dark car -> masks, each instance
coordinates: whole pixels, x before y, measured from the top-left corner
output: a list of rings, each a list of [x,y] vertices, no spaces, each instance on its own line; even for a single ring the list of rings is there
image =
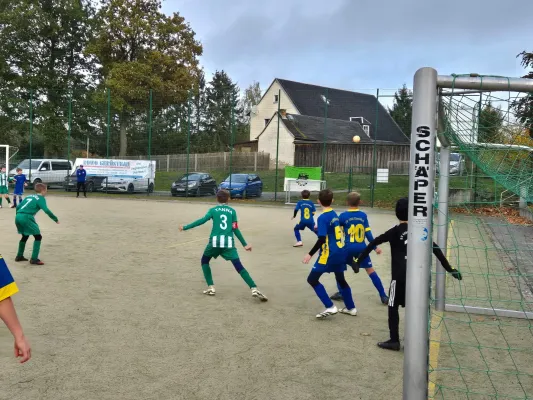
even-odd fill
[[[86,191],[89,192],[104,190],[106,183],[106,176],[96,176],[86,175]],[[73,191],[77,190],[77,179],[76,172],[73,172],[71,175],[66,177],[64,183],[64,187],[66,191]]]
[[[263,187],[263,183],[260,177],[255,174],[233,174],[229,176],[220,184],[219,189],[229,190],[232,198],[238,198],[259,197],[262,195]]]
[[[184,195],[192,196],[215,195],[217,191],[217,183],[208,173],[198,172],[194,172],[187,174],[185,174],[173,183],[171,187],[171,192],[172,196],[186,196]]]

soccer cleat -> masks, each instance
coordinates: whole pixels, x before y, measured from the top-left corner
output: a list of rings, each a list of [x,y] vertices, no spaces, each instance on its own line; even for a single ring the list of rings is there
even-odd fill
[[[343,299],[342,293],[338,292],[336,293],[331,296],[330,297],[331,300],[338,301],[342,301]]]
[[[15,206],[14,204],[9,207],[12,208],[12,209],[17,207],[16,206],[16,204]]]
[[[303,242],[301,241],[297,242],[292,246],[295,247],[301,247],[303,246]]]
[[[257,298],[264,302],[268,301],[268,298],[261,292],[256,288],[253,288],[252,291],[252,296]]]
[[[22,256],[17,256],[15,259],[16,262],[24,262],[29,260]]]
[[[316,315],[316,318],[319,319],[323,319],[328,317],[332,315],[334,315],[338,313],[338,310],[336,306],[334,306],[329,308],[328,308],[324,311]]]
[[[389,297],[387,296],[382,296],[381,298],[381,302],[383,305],[387,305],[389,301]]]
[[[400,351],[400,344],[401,343],[390,340],[384,342],[380,342],[377,344],[379,348],[395,351]]]
[[[210,296],[214,296],[216,293],[215,288],[213,286],[209,286],[211,287],[208,287],[208,289],[204,290],[203,293]]]
[[[44,261],[43,263],[40,259],[30,259],[30,264],[37,265],[44,265]]]
[[[350,310],[346,308],[342,308],[340,311],[341,313],[353,316],[356,316],[357,314],[357,310],[354,306],[354,308]]]

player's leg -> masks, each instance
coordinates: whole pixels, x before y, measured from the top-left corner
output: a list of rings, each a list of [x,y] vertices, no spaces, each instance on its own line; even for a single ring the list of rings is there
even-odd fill
[[[204,254],[201,259],[201,263],[202,271],[208,287],[203,293],[207,295],[211,295],[211,296],[215,295],[215,291],[214,284],[212,276],[212,272],[209,264],[212,257]]]
[[[358,267],[356,263],[354,261],[354,257],[353,253],[349,250],[347,250],[346,260],[346,264],[351,266],[355,273],[359,272],[358,271]],[[337,285],[338,291],[330,297],[331,300],[338,301],[343,301],[343,298],[341,288],[338,282],[337,281]]]
[[[11,204],[11,200],[10,200],[8,192],[6,190],[6,194],[5,192],[4,196],[8,204]]]
[[[84,197],[87,197],[86,188],[86,182],[84,182],[82,183],[83,187],[83,191]]]
[[[12,208],[16,208],[17,204],[17,194],[15,191],[13,194],[13,203]]]
[[[30,236],[24,235],[22,235],[21,239],[19,242],[17,255],[15,259],[16,262],[28,261],[29,260],[24,257],[25,246],[26,248],[26,243],[29,237]]]
[[[41,234],[36,234],[38,235],[34,235],[34,241],[32,253],[30,261],[31,264],[38,265],[44,265],[44,264],[39,258],[39,254],[41,246],[42,236]]]
[[[76,197],[78,198],[80,193],[81,183],[82,182],[77,182],[77,193]]]
[[[388,322],[390,335],[390,339],[384,342],[379,342],[378,345],[380,348],[397,351],[400,351],[399,328],[399,307],[405,303],[404,299],[405,297],[405,287],[402,288],[402,285],[397,285],[397,281],[393,280],[391,283],[389,291],[388,314]]]
[[[379,276],[372,266],[370,259],[368,257],[368,262],[364,264],[367,265],[364,267],[368,275],[378,292],[381,300],[382,304],[386,305],[387,304],[389,299],[385,292],[382,282]]]
[[[331,315],[338,313],[338,310],[331,300],[328,296],[326,290],[319,280],[323,273],[314,269],[312,269],[308,277],[307,281],[313,289],[326,308],[326,310],[320,313],[315,316],[320,319],[325,318]]]
[[[354,316],[357,315],[357,310],[355,306],[353,298],[351,289],[344,276],[344,271],[335,272],[335,276],[337,283],[339,289],[343,299],[346,307],[340,310],[342,313]]]
[[[294,228],[294,233],[296,240],[296,242],[293,247],[302,247],[303,245],[302,239],[301,236],[301,231],[306,228],[304,227],[302,228],[301,224],[296,224]]]
[[[238,257],[230,259],[235,269],[252,291],[252,296],[257,298],[263,301],[268,301],[267,297],[260,291],[258,290],[257,286],[246,269],[243,267],[242,263]],[[236,251],[235,249],[228,249]]]

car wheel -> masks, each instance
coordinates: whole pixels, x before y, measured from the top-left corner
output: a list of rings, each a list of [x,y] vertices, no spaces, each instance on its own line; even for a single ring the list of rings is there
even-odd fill
[[[33,185],[40,183],[42,183],[42,180],[38,178],[33,181]]]
[[[154,184],[152,183],[151,182],[148,188],[148,192],[150,193],[153,193],[154,191]]]
[[[129,194],[133,194],[134,192],[134,185],[130,183],[128,186],[127,191]]]
[[[92,182],[88,182],[87,184],[86,191],[90,193],[92,193],[94,190],[94,183]]]

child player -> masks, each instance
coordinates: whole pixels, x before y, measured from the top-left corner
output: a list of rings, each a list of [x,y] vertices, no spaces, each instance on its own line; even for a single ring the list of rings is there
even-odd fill
[[[47,185],[39,183],[34,186],[36,194],[27,196],[17,207],[15,222],[19,233],[22,237],[19,243],[18,252],[15,261],[19,262],[24,261],[28,261],[24,256],[24,252],[27,241],[30,235],[33,235],[35,240],[33,245],[33,249],[30,261],[31,264],[40,265],[45,265],[39,258],[39,254],[42,238],[39,227],[35,220],[35,215],[39,210],[43,210],[52,220],[59,224],[58,218],[48,209],[45,198],[47,191]]]
[[[9,193],[8,188],[8,181],[9,181],[5,166],[2,166],[0,174],[0,208],[2,208],[2,202],[5,197],[7,201],[9,205],[11,201],[10,201],[8,193]]]
[[[24,335],[22,327],[18,319],[13,302],[11,297],[18,292],[17,286],[2,256],[0,254],[0,317],[12,334],[14,338],[14,351],[15,357],[20,358],[20,363],[23,363],[27,361],[31,358],[31,349],[29,344]]]
[[[375,247],[383,243],[389,242],[391,249],[391,272],[392,278],[389,290],[388,315],[388,320],[390,335],[390,340],[378,343],[379,348],[398,351],[400,350],[399,330],[399,306],[405,307],[406,275],[407,242],[408,234],[408,198],[401,198],[396,205],[396,215],[400,223],[383,234],[375,238],[359,255],[359,259],[364,260]],[[462,278],[460,272],[452,268],[439,247],[433,241],[433,253],[447,272],[451,273],[454,278],[461,280]]]
[[[217,200],[219,204],[209,210],[204,217],[185,226],[181,225],[179,231],[186,231],[201,225],[210,220],[213,221],[210,237],[201,259],[201,264],[204,276],[208,287],[203,293],[211,296],[215,296],[215,289],[211,269],[209,263],[211,259],[220,256],[227,261],[231,261],[236,270],[251,289],[252,296],[264,301],[268,300],[266,296],[258,290],[255,283],[240,261],[235,245],[234,234],[247,252],[252,250],[252,246],[247,244],[239,229],[236,211],[227,204],[230,196],[228,191],[222,190],[217,193]]]
[[[334,273],[338,285],[346,307],[340,310],[343,313],[354,316],[357,314],[350,287],[346,281],[344,275],[346,268],[346,258],[344,246],[344,238],[343,231],[336,213],[331,207],[333,200],[333,192],[328,189],[320,190],[318,200],[323,209],[323,213],[318,218],[317,224],[318,228],[318,239],[316,243],[309,253],[303,259],[303,264],[308,264],[315,253],[319,251],[318,257],[307,279],[308,283],[312,286],[319,298],[327,309],[315,316],[320,319],[339,313],[338,310],[329,297],[324,287],[319,281],[320,277],[325,273]]]
[[[26,176],[22,173],[22,169],[18,168],[17,168],[16,172],[18,173],[12,178],[15,182],[15,186],[13,196],[13,204],[10,208],[16,208],[17,204],[17,195],[18,197],[19,202],[22,202],[22,196],[24,192],[24,189],[27,185],[27,181]]]
[[[359,209],[360,199],[360,194],[356,192],[348,193],[347,200],[348,210],[344,212],[339,216],[340,224],[344,229],[347,258],[346,263],[354,268],[354,272],[358,273],[359,269],[358,265],[353,262],[366,247],[365,237],[369,243],[374,240],[366,213]],[[361,268],[365,269],[372,282],[377,290],[383,304],[387,304],[389,299],[385,292],[382,282],[376,271],[374,270],[369,256],[361,260],[359,264]],[[343,300],[340,291],[330,297],[333,300]],[[374,248],[377,254],[381,254],[381,248]]]
[[[292,247],[302,247],[303,245],[300,232],[307,228],[314,232],[315,232],[315,224],[314,217],[316,210],[314,203],[309,199],[310,195],[310,191],[306,190],[301,191],[302,200],[298,201],[295,207],[294,212],[292,219],[295,219],[299,211],[300,213],[300,222],[294,228],[294,232],[296,239],[296,244]]]

